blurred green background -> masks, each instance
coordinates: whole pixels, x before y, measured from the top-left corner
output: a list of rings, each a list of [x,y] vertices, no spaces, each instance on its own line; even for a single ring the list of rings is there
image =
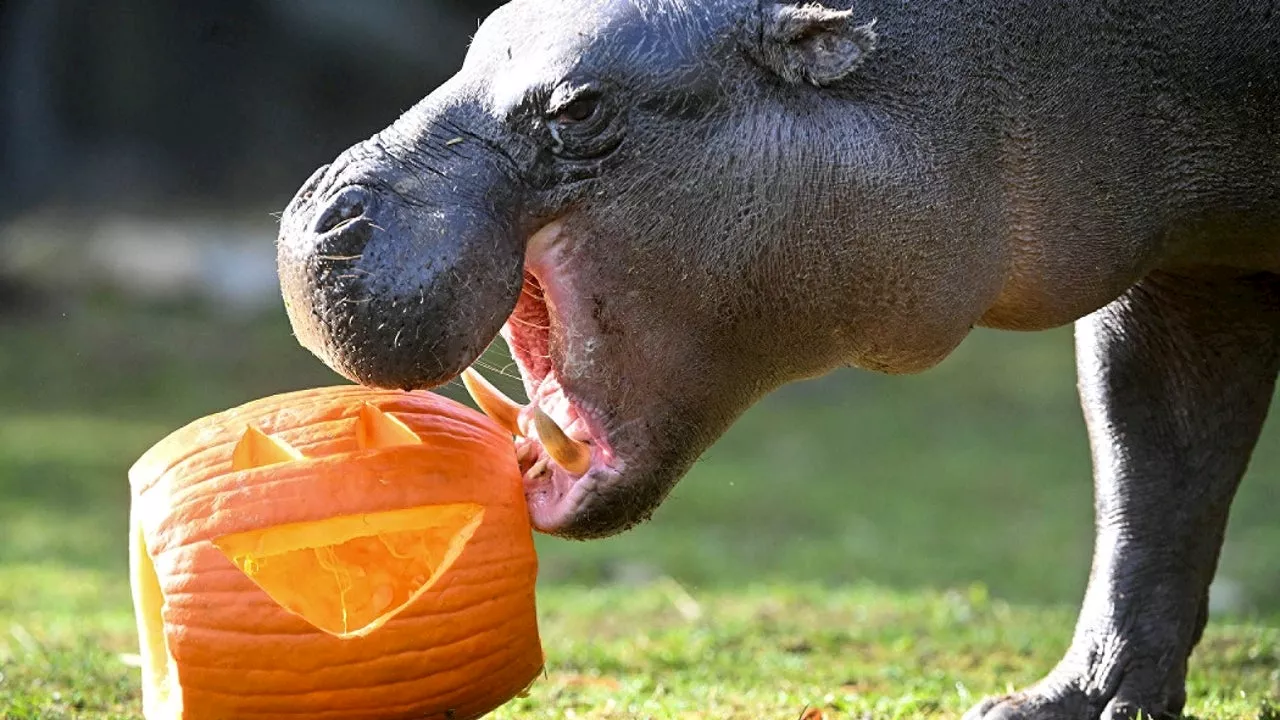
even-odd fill
[[[850,370],[784,388],[755,407],[700,461],[649,524],[616,538],[584,544],[540,537],[543,583],[634,583],[669,576],[691,587],[734,587],[761,581],[869,582],[901,589],[959,587],[983,582],[994,596],[1022,602],[1071,604],[1081,596],[1091,549],[1091,490],[1087,442],[1075,395],[1071,333],[1066,329],[1038,334],[977,333],[941,366],[920,376],[891,378]],[[229,315],[195,301],[139,302],[103,291],[44,298],[20,314],[8,313],[0,327],[0,565],[55,565],[125,576],[126,469],[147,447],[175,428],[199,416],[270,393],[342,381],[294,342],[281,308]],[[1215,609],[1239,612],[1280,609],[1276,478],[1280,471],[1280,443],[1270,425],[1236,504],[1214,596]],[[506,367],[505,348],[492,348],[485,364]],[[516,381],[487,373],[516,395]],[[466,396],[456,383],[441,391],[460,400]]]
[[[0,566],[125,579],[127,468],[139,454],[170,431],[197,417],[267,394],[339,381],[291,338],[274,286],[275,215],[313,168],[383,126],[454,71],[476,22],[496,3],[479,0],[355,3],[332,0],[124,0],[87,4],[34,0],[0,2]],[[701,460],[649,524],[614,539],[583,544],[540,538],[543,583],[626,584],[668,576],[693,588],[736,588],[763,581],[877,584],[906,590],[986,584],[993,596],[1021,602],[1072,605],[1081,597],[1092,545],[1089,451],[1075,395],[1071,333],[1068,328],[1030,335],[978,332],[943,365],[919,377],[887,378],[850,370],[785,388],[755,407]],[[1279,442],[1269,425],[1235,508],[1213,598],[1215,611],[1241,613],[1280,611]],[[494,348],[485,362],[507,368],[502,348]]]

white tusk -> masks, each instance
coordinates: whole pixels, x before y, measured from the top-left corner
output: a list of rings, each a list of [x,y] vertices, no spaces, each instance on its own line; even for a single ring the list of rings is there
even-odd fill
[[[487,415],[515,436],[522,436],[517,420],[522,407],[504,394],[476,371],[470,367],[464,370],[461,377],[467,390],[480,409]]]
[[[567,470],[578,475],[585,473],[590,467],[590,447],[585,443],[569,438],[553,419],[535,405],[533,412],[533,418],[539,439],[550,457]]]

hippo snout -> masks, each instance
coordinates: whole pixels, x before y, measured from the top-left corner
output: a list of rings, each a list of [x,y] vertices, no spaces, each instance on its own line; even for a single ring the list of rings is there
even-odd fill
[[[368,147],[350,150],[334,167],[321,168],[302,188],[283,215],[278,249],[278,271],[285,305],[298,340],[336,371],[356,382],[370,386],[403,389],[431,388],[447,382],[472,363],[495,337],[516,303],[522,281],[523,241],[494,203],[475,200],[501,192],[505,175],[481,158],[458,158],[431,173]],[[468,193],[472,184],[484,192]]]

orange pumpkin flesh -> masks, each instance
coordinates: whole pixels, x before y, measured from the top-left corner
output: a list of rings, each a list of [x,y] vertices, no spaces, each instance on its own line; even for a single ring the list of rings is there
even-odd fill
[[[510,434],[479,413],[437,395],[336,387],[278,395],[198,420],[155,445],[129,471],[133,494],[131,543],[134,596],[142,651],[144,712],[148,719],[305,717],[326,718],[471,718],[481,716],[528,686],[543,666],[534,599],[536,556]]]

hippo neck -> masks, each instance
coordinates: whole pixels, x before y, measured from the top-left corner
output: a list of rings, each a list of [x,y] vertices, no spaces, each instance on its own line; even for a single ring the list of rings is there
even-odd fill
[[[1280,117],[1280,51],[1265,57],[1247,56],[1247,49],[1275,46],[1280,33],[1273,21],[1226,29],[1212,7],[1180,1],[1129,5],[970,2],[866,6],[867,19],[876,18],[882,44],[853,81],[817,114],[827,129],[848,118],[835,185],[853,189],[836,219],[823,214],[823,240],[792,234],[786,257],[807,256],[804,288],[794,290],[795,335],[830,338],[836,362],[892,372],[918,372],[946,356],[974,325],[1030,331],[1068,324],[1113,301],[1147,273],[1189,254],[1220,263],[1237,247],[1260,247],[1275,258],[1274,238],[1280,237],[1280,149],[1266,118]],[[866,143],[855,140],[869,130],[890,153],[885,168],[895,176],[867,181]],[[1240,39],[1202,52],[1184,43],[1226,33]],[[1163,26],[1144,29],[1148,16]]]
[[[1280,113],[1280,22],[1265,18],[1266,2],[1226,15],[1208,4],[1193,1],[1117,3],[1047,3],[978,1],[898,8],[886,3],[880,29],[906,43],[901,64],[884,71],[912,79],[917,133],[941,161],[937,170],[953,212],[954,242],[981,249],[986,237],[996,237],[1006,263],[1001,291],[979,324],[1008,329],[1040,329],[1069,323],[1110,302],[1148,272],[1183,256],[1203,262],[1275,263],[1274,237],[1280,236],[1280,147],[1269,119]],[[1211,37],[1232,37],[1232,42],[1205,42]],[[1241,210],[1223,209],[1224,197]],[[893,75],[881,79],[891,89]]]

